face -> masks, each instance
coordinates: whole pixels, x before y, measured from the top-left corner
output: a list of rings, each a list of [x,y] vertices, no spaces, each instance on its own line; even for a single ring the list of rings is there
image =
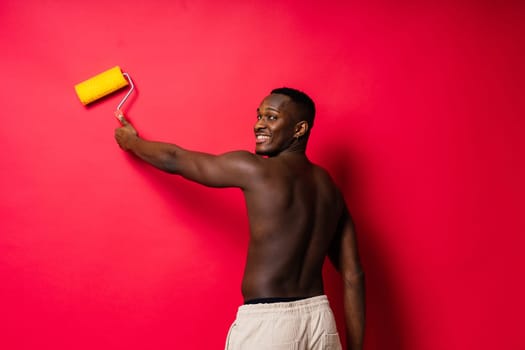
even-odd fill
[[[270,156],[276,155],[285,150],[290,146],[294,139],[295,127],[295,118],[293,117],[295,112],[294,104],[289,96],[278,94],[272,94],[264,99],[257,110],[257,121],[255,124],[254,129],[256,140],[256,154]]]

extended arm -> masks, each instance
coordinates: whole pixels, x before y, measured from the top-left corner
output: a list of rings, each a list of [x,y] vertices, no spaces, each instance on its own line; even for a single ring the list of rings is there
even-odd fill
[[[141,159],[161,170],[170,173],[180,175],[192,181],[211,187],[235,187],[246,188],[254,177],[259,160],[255,155],[245,151],[232,152],[217,156],[205,153],[186,150],[174,144],[145,140],[139,137],[133,126],[122,117],[121,122],[123,126],[115,130],[115,137],[121,148],[132,153]]]
[[[361,350],[363,346],[364,331],[365,323],[365,306],[364,275],[359,258],[353,223],[346,207],[345,207],[340,222],[338,235],[333,244],[330,258],[334,265],[341,274],[344,286],[344,306],[346,326],[347,350]]]

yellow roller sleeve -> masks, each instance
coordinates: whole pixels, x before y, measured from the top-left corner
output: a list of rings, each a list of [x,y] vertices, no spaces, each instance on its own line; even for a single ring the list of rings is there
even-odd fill
[[[128,85],[128,81],[124,77],[119,66],[116,66],[76,85],[75,88],[77,94],[82,104],[86,105],[103,97]]]

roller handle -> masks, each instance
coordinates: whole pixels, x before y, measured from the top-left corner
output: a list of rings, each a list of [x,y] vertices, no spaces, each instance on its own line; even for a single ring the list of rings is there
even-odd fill
[[[117,109],[114,113],[115,116],[120,123],[123,124],[124,114],[122,111],[122,110]]]
[[[129,82],[131,87],[127,93],[118,105],[114,113],[115,116],[119,121],[121,124],[124,117],[124,114],[122,110],[123,105],[126,101],[135,88],[132,80],[128,73],[122,73],[122,74]]]

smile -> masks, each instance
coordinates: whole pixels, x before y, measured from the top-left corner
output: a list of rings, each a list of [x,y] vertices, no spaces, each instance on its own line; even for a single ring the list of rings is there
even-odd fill
[[[260,135],[256,135],[256,143],[263,143],[269,140],[270,138],[270,136],[266,135],[258,134]]]

